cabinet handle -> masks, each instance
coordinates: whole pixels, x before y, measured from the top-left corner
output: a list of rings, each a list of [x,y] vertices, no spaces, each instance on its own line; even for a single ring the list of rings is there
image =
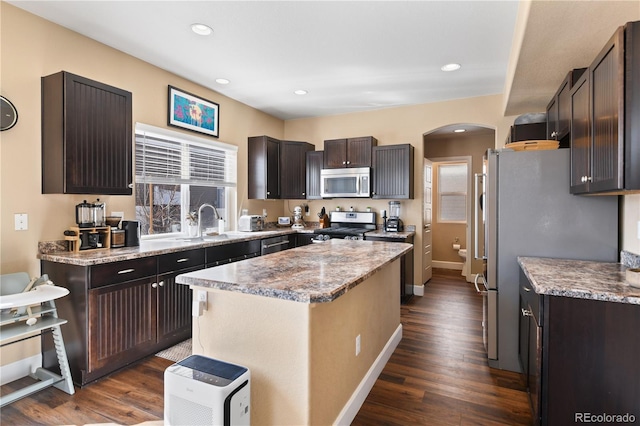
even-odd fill
[[[522,316],[526,317],[530,317],[533,316],[532,311],[529,309],[527,309],[521,308]]]
[[[161,281],[157,284],[161,287],[165,286],[164,285],[164,281]]]
[[[268,190],[266,194],[269,195],[270,195],[270,192]]]
[[[152,288],[157,288],[158,286],[158,284],[154,282],[154,283],[151,284]]]
[[[134,186],[133,182],[132,184],[131,182],[129,185],[128,183],[128,188],[132,189]]]
[[[347,166],[348,165],[352,163],[349,161],[346,162]]]
[[[551,134],[552,139],[553,138],[557,136],[559,134],[555,131],[554,130]]]
[[[530,292],[531,290],[531,289],[525,286],[523,286],[523,290],[527,292]]]
[[[342,164],[345,165],[346,165],[346,161],[343,161]]]
[[[116,272],[119,274],[125,274],[130,273],[135,271],[135,269],[131,268],[133,269],[127,269]]]
[[[189,260],[189,258],[181,258],[179,259],[175,262],[180,263],[185,262]]]
[[[302,192],[302,195],[304,196],[307,194],[304,192]]]

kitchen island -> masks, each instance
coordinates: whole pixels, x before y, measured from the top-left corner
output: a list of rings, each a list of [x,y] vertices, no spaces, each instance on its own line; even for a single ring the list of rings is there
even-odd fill
[[[402,337],[398,288],[400,276],[400,257],[412,248],[411,244],[343,240],[335,239],[286,251],[180,275],[176,279],[177,283],[189,285],[195,290],[208,290],[207,311],[193,322],[193,353],[244,366],[251,370],[251,421],[255,424],[348,424],[354,417],[380,372]]]

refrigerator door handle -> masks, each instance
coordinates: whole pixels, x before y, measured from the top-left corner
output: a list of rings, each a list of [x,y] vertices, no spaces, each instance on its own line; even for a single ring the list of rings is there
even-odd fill
[[[480,200],[480,196],[481,196],[479,188],[480,187],[479,183],[481,178],[483,179],[486,178],[486,175],[481,173],[475,173],[474,176],[474,195],[475,199],[474,212],[474,258],[478,260],[487,260],[486,252],[482,255],[479,254],[479,228],[480,222],[479,218]]]

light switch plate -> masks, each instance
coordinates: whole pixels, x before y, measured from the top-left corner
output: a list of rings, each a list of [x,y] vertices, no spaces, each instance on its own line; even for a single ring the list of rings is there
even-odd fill
[[[24,213],[20,213],[22,214],[15,214],[15,230],[27,230],[28,228],[28,215]]]

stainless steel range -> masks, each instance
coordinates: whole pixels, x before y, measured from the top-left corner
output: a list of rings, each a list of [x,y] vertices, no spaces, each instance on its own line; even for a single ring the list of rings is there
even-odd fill
[[[330,213],[330,220],[331,226],[327,228],[316,229],[313,233],[318,234],[315,240],[326,240],[332,238],[358,240],[363,240],[365,233],[376,229],[376,212],[339,212],[335,211]]]

